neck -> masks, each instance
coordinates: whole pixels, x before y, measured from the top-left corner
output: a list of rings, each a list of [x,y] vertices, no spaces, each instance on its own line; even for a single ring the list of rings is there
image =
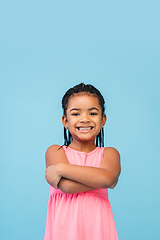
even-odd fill
[[[78,141],[74,139],[73,140],[69,146],[71,148],[75,149],[75,150],[84,152],[88,153],[92,151],[96,148],[96,146],[93,139],[93,141],[91,141],[87,142],[89,141],[84,141],[80,142],[82,141]]]

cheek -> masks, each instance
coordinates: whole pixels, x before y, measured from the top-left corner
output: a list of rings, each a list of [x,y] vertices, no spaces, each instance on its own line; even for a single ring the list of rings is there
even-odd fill
[[[69,117],[68,121],[68,125],[72,126],[73,125],[77,122],[73,119],[70,119]]]

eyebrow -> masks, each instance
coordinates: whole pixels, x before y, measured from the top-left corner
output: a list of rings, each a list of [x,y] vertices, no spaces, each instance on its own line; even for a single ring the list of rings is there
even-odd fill
[[[93,107],[88,109],[90,111],[95,110],[99,111],[100,110],[95,107]],[[82,109],[76,108],[72,108],[70,111],[70,112],[75,110],[76,111],[80,111]]]
[[[72,108],[70,111],[70,112],[76,110],[76,111],[80,111],[80,109],[76,108]]]
[[[95,107],[91,107],[93,108],[87,109],[90,111],[95,110],[99,111],[100,110]]]

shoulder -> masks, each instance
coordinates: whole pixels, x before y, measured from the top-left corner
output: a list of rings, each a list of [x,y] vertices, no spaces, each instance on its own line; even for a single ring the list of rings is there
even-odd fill
[[[116,157],[120,159],[120,154],[116,148],[110,147],[105,147],[103,152],[103,156],[112,156]]]
[[[62,147],[59,145],[52,145],[49,147],[48,148],[46,151],[46,154],[52,152],[56,151]]]
[[[120,174],[121,168],[120,159],[120,155],[117,149],[116,149],[112,147],[105,147],[103,153],[103,157],[102,161],[100,165],[103,169],[104,166],[104,168],[111,169],[116,172]]]
[[[56,164],[60,162],[65,162],[66,160],[65,152],[64,151],[61,145],[51,145],[46,151],[45,155],[46,163],[47,168],[48,166]]]

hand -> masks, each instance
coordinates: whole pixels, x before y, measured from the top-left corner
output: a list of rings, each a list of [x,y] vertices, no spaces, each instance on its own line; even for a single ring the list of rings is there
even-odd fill
[[[48,167],[47,168],[45,171],[46,174],[45,175],[46,181],[53,187],[57,189],[59,188],[57,186],[62,176],[59,175],[57,169],[56,165],[52,165]]]

